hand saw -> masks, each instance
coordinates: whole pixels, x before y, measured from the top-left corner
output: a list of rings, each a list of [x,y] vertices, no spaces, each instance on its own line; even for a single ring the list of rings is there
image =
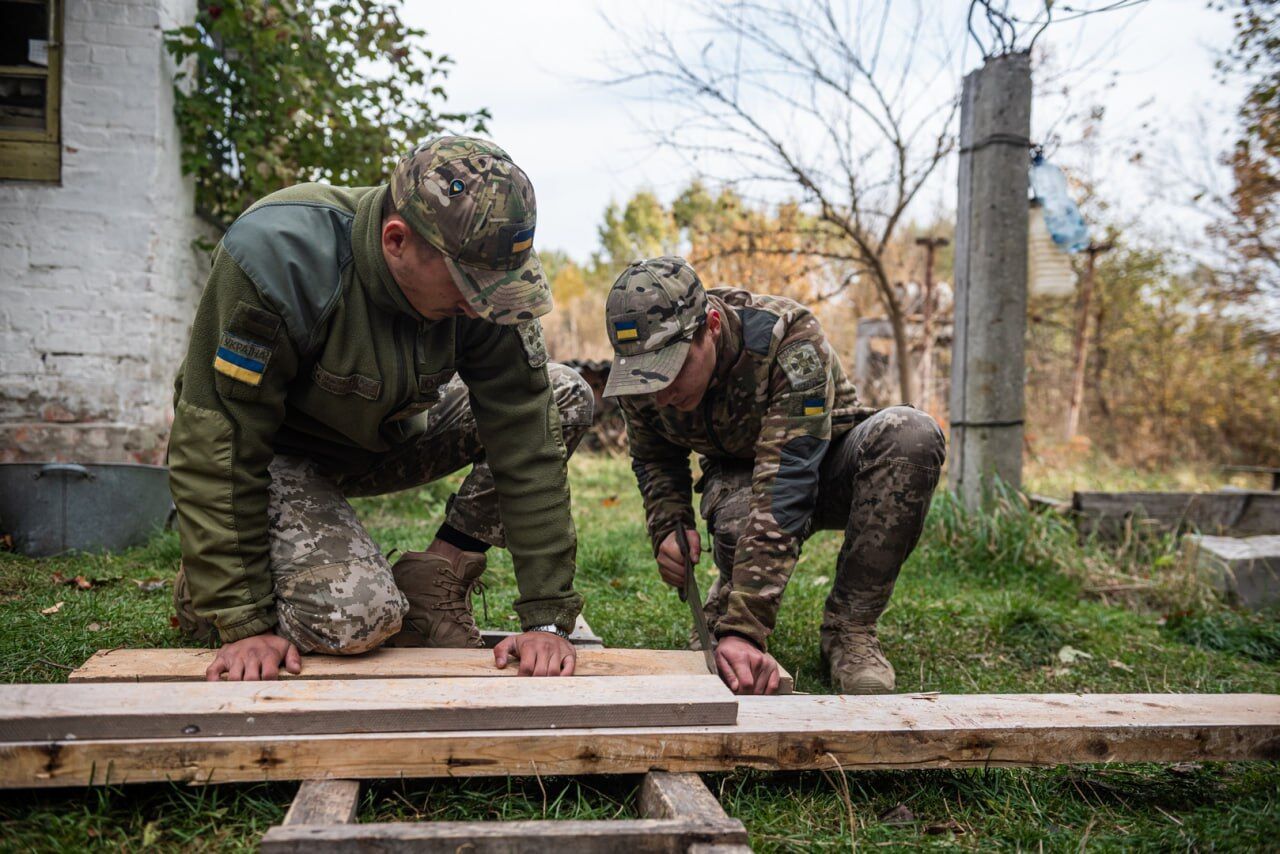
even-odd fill
[[[709,672],[714,675],[718,675],[714,654],[714,646],[703,609],[702,600],[697,583],[695,567],[692,559],[685,526],[682,522],[677,522],[676,537],[683,560],[685,571],[684,582],[680,590],[680,599],[688,602],[693,618],[694,625]]]

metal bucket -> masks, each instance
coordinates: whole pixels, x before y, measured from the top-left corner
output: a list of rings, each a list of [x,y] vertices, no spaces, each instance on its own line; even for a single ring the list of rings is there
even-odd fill
[[[117,550],[142,543],[165,525],[171,506],[166,467],[134,464],[9,463],[0,464],[0,530],[13,536],[15,550],[36,558],[74,551]]]

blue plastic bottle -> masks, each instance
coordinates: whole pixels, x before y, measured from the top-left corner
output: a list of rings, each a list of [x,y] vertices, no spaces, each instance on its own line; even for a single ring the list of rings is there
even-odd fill
[[[1068,195],[1066,178],[1062,171],[1038,154],[1033,159],[1030,171],[1030,183],[1036,199],[1042,204],[1045,223],[1055,243],[1066,251],[1074,253],[1086,249],[1090,242],[1088,227],[1084,221],[1075,202]]]

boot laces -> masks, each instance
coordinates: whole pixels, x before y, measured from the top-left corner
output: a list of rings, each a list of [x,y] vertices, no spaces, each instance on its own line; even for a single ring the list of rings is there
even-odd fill
[[[489,617],[487,606],[486,586],[480,577],[466,581],[453,565],[440,569],[437,584],[452,596],[437,603],[436,607],[441,610],[464,612],[469,616],[474,614],[471,596],[477,592],[481,594],[485,620],[488,621]],[[464,618],[460,612],[457,616],[460,621]]]
[[[840,649],[850,663],[861,665],[878,663],[882,657],[874,627],[859,627],[855,628],[842,626],[837,634],[837,642]]]

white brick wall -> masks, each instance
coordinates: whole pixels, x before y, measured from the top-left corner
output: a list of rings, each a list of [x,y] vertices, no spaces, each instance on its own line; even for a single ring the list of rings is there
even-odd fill
[[[181,176],[177,132],[172,115],[172,67],[162,45],[162,30],[186,23],[194,17],[195,0],[66,0],[64,27],[61,185],[0,181],[0,460],[63,458],[92,462],[134,460],[159,462],[171,417],[171,382],[185,350],[188,326],[207,271],[207,257],[191,248],[193,238],[211,232],[193,214],[192,183]]]

